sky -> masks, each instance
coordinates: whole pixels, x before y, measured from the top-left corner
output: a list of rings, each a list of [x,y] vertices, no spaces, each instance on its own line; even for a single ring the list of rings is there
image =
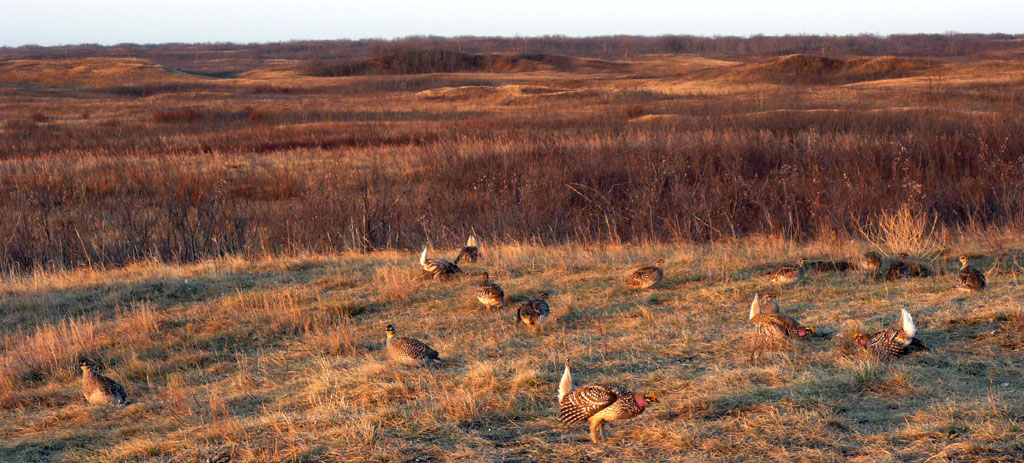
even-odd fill
[[[785,0],[614,1],[526,1],[363,0],[352,2],[341,0],[185,0],[181,1],[127,0],[0,0],[0,46],[80,44],[233,42],[240,43],[319,39],[393,38],[414,35],[460,36],[529,36],[552,35],[583,36],[624,34],[637,35],[683,34],[709,36],[722,35],[846,34],[943,33],[947,32],[1024,33],[1024,0],[925,1]]]

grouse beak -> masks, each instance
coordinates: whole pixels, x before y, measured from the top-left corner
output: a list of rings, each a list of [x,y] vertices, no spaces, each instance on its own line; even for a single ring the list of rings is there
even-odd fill
[[[806,327],[806,330],[810,332],[812,334],[816,334],[816,329],[812,326],[808,326],[810,327]]]
[[[645,395],[645,400],[649,403],[659,403],[659,401],[656,397],[654,393]]]

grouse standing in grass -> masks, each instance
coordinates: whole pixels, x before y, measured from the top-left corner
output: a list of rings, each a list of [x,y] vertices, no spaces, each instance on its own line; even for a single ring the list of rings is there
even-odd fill
[[[605,438],[604,426],[606,422],[630,418],[640,415],[650,404],[659,402],[654,394],[643,395],[632,393],[621,387],[592,384],[577,389],[573,388],[568,361],[559,385],[558,396],[560,406],[559,419],[564,426],[571,426],[586,420],[590,425],[590,437],[593,443],[597,443]]]
[[[881,266],[882,262],[882,256],[878,252],[872,251],[867,251],[862,255],[860,265],[861,269],[866,272],[872,274],[877,272]]]
[[[125,405],[127,402],[127,398],[124,388],[119,384],[113,380],[94,371],[91,363],[87,361],[81,362],[82,376],[82,391],[87,401],[91,404],[106,404]]]
[[[537,326],[542,324],[550,316],[550,309],[546,300],[548,297],[548,292],[540,292],[536,298],[525,301],[518,306],[516,313],[517,320],[521,321],[527,325],[532,326]]]
[[[476,298],[489,309],[492,307],[496,307],[500,309],[504,301],[504,293],[501,287],[490,281],[488,272],[482,273],[482,281],[477,287],[475,294]]]
[[[889,359],[901,356],[915,349],[927,350],[923,343],[915,338],[916,328],[910,313],[905,310],[901,310],[901,325],[899,329],[887,328],[869,335],[854,333],[853,338],[856,343],[877,357],[884,359]]]
[[[628,286],[637,290],[641,290],[649,288],[661,282],[664,276],[664,272],[661,266],[665,264],[663,259],[658,259],[654,261],[653,266],[646,266],[636,270],[630,276],[627,281]]]
[[[438,356],[438,352],[419,340],[405,337],[397,337],[394,326],[389,324],[386,328],[386,352],[388,357],[395,362],[407,366],[419,367],[420,366],[439,365],[441,361]]]
[[[969,258],[966,256],[960,256],[959,260],[963,264],[958,273],[956,283],[958,288],[964,290],[972,292],[983,290],[986,286],[986,280],[983,273],[969,266]]]
[[[768,280],[775,284],[784,285],[797,283],[805,276],[805,263],[806,259],[804,257],[800,257],[797,262],[797,266],[786,265],[782,266],[771,272],[767,276]]]
[[[885,273],[885,278],[888,280],[894,280],[903,279],[909,276],[910,270],[905,261],[908,256],[908,253],[900,253],[897,260],[891,263],[888,267]]]

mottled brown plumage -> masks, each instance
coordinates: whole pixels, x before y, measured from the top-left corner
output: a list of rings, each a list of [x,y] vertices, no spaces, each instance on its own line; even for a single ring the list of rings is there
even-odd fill
[[[920,277],[924,278],[932,276],[935,272],[928,266],[917,262],[908,263],[908,277]]]
[[[882,263],[882,256],[878,252],[872,251],[867,251],[862,256],[860,264],[862,270],[873,273],[878,271]]]
[[[395,329],[392,324],[386,327],[386,352],[388,357],[393,361],[402,365],[418,367],[439,364],[441,363],[437,352],[429,346],[415,339],[404,337],[397,337]]]
[[[793,318],[783,315],[771,295],[760,296],[756,293],[751,306],[749,321],[754,324],[758,338],[761,342],[768,343],[787,339],[791,337],[804,338],[816,332],[814,327],[801,325]]]
[[[782,314],[778,305],[770,295],[760,296],[755,294],[750,310],[749,321],[755,326],[754,339],[751,355],[752,360],[759,358],[762,351],[773,350],[779,347],[787,346],[791,338],[805,339],[816,332],[815,328],[811,326],[804,326],[792,318]]]
[[[477,243],[474,237],[470,236],[467,241],[466,246],[462,248],[453,262],[457,265],[462,259],[471,263],[476,263],[481,256]]]
[[[854,333],[853,338],[856,343],[874,355],[882,359],[890,359],[904,355],[912,348],[926,349],[923,343],[915,338],[916,328],[911,315],[905,310],[901,310],[901,327],[897,329],[887,328],[869,335]]]
[[[522,303],[517,307],[516,314],[517,320],[521,321],[526,324],[532,326],[536,326],[542,324],[550,316],[550,309],[546,300],[549,294],[545,292],[541,292],[536,298],[528,300]]]
[[[82,391],[87,401],[91,404],[108,404],[125,405],[127,402],[127,397],[124,389],[120,384],[109,378],[96,373],[89,362],[83,361],[81,365],[82,373]]]
[[[621,387],[595,384],[584,386],[577,389],[573,389],[568,365],[567,364],[559,388],[559,401],[560,405],[559,420],[564,426],[571,426],[586,420],[590,425],[590,437],[593,443],[599,442],[599,434],[601,439],[605,438],[604,426],[605,422],[630,418],[640,415],[652,403],[659,402],[654,394],[641,395],[632,393]]]
[[[769,294],[761,295],[755,293],[755,297],[751,305],[751,318],[755,313],[776,314],[781,314],[782,312],[779,304],[775,301],[774,296]]]
[[[959,259],[962,264],[957,276],[956,285],[960,289],[972,292],[983,290],[986,286],[986,280],[983,273],[969,266],[969,258],[966,256],[961,256]]]
[[[661,267],[664,263],[664,259],[657,259],[652,266],[648,266],[638,269],[631,274],[627,280],[627,285],[637,290],[641,290],[649,288],[661,282],[664,276],[664,273]]]
[[[903,279],[909,276],[910,270],[905,261],[908,256],[906,253],[900,253],[897,260],[891,263],[886,270],[884,275],[887,280],[892,280]]]
[[[813,333],[813,327],[805,327],[800,325],[795,319],[781,314],[766,313],[756,315],[749,321],[755,325],[756,332],[759,338],[764,342],[780,341],[792,337],[804,338]]]
[[[488,272],[484,272],[482,275],[482,283],[478,285],[475,294],[476,298],[489,309],[492,307],[496,307],[500,309],[504,301],[504,293],[501,287],[490,281]]]
[[[822,273],[827,272],[845,272],[851,270],[854,266],[848,262],[840,260],[825,260],[821,261],[811,261],[805,263],[805,269],[811,270]]]
[[[427,247],[424,247],[419,261],[425,273],[430,277],[436,279],[443,279],[462,272],[460,268],[455,264],[446,260],[438,258],[427,258]]]
[[[782,266],[771,272],[767,276],[768,280],[774,283],[782,285],[798,283],[804,276],[805,272],[805,263],[806,259],[804,257],[800,257],[797,262],[797,266]]]

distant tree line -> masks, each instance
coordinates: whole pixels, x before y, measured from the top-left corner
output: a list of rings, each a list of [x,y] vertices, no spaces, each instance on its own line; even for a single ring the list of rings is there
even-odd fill
[[[51,47],[32,46],[0,47],[0,59],[46,59],[96,57],[137,57],[195,72],[217,72],[257,67],[272,59],[335,62],[386,56],[389,50],[429,50],[421,58],[449,62],[455,71],[466,65],[465,59],[472,54],[498,52],[566,55],[605,59],[619,59],[646,54],[695,54],[725,56],[748,55],[822,54],[830,56],[859,56],[958,57],[1019,47],[1020,34],[951,34],[902,34],[885,36],[869,34],[838,36],[799,35],[742,37],[734,36],[706,37],[688,35],[571,37],[563,36],[521,37],[447,37],[415,36],[391,40],[374,39],[321,41],[298,41],[258,44],[213,43],[197,44],[172,43],[155,45],[121,44],[110,46],[91,44]],[[366,70],[339,68],[340,72],[358,73]],[[410,62],[401,66],[415,67],[421,64]]]
[[[333,60],[329,61],[317,58],[303,62],[301,72],[309,76],[330,77],[361,75],[398,75],[436,73],[471,72],[479,71],[490,72],[502,72],[512,70],[521,64],[529,66],[543,63],[557,68],[567,66],[571,60],[565,56],[540,53],[516,53],[512,54],[472,53],[446,48],[422,48],[401,44],[374,47],[370,57]]]

